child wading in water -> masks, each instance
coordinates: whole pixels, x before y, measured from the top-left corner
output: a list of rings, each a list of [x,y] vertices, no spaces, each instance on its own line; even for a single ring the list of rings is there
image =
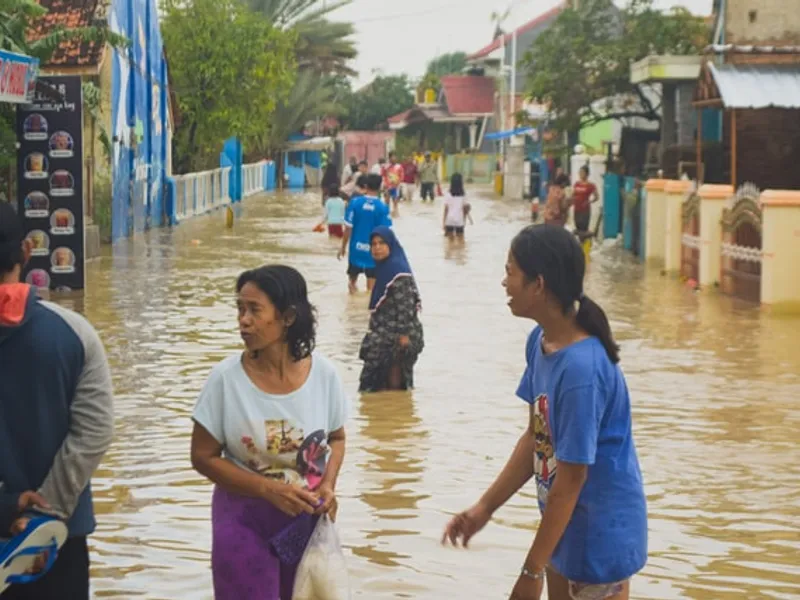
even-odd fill
[[[645,566],[647,555],[647,513],[642,478],[632,435],[631,410],[627,385],[618,364],[618,348],[603,310],[583,293],[584,255],[576,238],[562,226],[534,225],[526,228],[513,239],[508,257],[504,284],[509,299],[508,304],[513,315],[538,322],[525,347],[527,365],[516,394],[530,406],[529,421],[504,470],[476,505],[450,520],[442,540],[465,545],[528,480],[535,477],[542,516],[533,544],[523,562],[510,598],[520,600],[540,600],[546,578],[549,600],[629,600],[630,578]]]
[[[446,236],[450,238],[456,237],[463,238],[467,220],[472,221],[470,214],[471,207],[466,198],[463,182],[462,174],[456,173],[452,177],[448,196],[444,199],[443,228]]]
[[[320,228],[327,224],[329,237],[334,237],[340,239],[344,237],[345,216],[346,210],[346,203],[341,196],[338,184],[331,184],[327,191],[327,197],[324,204],[324,215],[321,223],[316,227]]]

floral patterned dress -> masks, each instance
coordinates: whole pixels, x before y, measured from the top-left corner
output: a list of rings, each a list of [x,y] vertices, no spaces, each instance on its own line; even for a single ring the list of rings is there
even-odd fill
[[[386,297],[373,312],[370,319],[369,329],[362,342],[360,350],[360,358],[365,362],[360,377],[360,391],[374,392],[387,389],[390,371],[394,364],[399,364],[402,376],[402,389],[413,389],[413,368],[424,347],[423,327],[419,319],[420,294],[412,276],[402,276],[395,279],[387,289]],[[400,336],[408,336],[411,343],[405,348],[400,347],[399,340]]]

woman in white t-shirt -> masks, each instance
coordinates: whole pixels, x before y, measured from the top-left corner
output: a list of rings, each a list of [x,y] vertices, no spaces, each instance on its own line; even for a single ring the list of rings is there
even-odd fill
[[[471,206],[466,200],[465,192],[463,182],[463,178],[461,174],[457,173],[452,176],[451,180],[449,193],[444,201],[443,228],[446,236],[450,238],[456,237],[463,237],[467,219],[471,219],[469,214]]]
[[[303,276],[289,266],[267,266],[242,273],[237,282],[238,322],[246,350],[222,361],[213,369],[195,407],[191,454],[193,467],[215,484],[212,503],[212,572],[216,600],[247,598],[254,600],[281,600],[291,598],[296,569],[317,520],[323,513],[335,520],[337,509],[335,488],[345,451],[345,424],[349,411],[349,403],[336,368],[326,357],[314,352],[316,321]]]

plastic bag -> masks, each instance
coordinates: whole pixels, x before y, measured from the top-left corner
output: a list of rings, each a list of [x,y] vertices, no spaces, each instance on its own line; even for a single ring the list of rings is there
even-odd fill
[[[337,531],[334,525],[327,516],[322,516],[319,520],[309,541],[298,567],[296,575],[292,600],[351,600],[347,568]]]

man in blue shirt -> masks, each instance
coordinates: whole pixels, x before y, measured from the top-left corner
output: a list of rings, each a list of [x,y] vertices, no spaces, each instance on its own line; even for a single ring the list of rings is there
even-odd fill
[[[349,258],[347,272],[349,280],[349,289],[351,293],[355,293],[358,276],[363,273],[367,279],[367,290],[371,292],[375,281],[375,263],[371,253],[371,234],[374,228],[380,226],[391,227],[392,223],[389,213],[389,208],[379,197],[382,181],[381,175],[371,174],[366,176],[366,194],[352,198],[349,203],[345,219],[346,228],[338,256],[339,260],[346,255],[349,246]]]

